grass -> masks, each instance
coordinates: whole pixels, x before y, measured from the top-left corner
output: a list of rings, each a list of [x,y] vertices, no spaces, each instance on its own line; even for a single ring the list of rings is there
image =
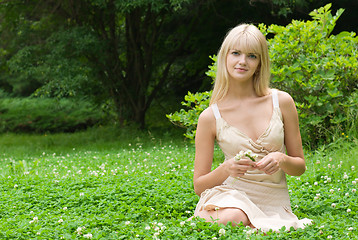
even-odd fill
[[[356,191],[357,171],[355,165],[358,154],[358,144],[355,138],[342,136],[333,144],[324,146],[314,151],[306,151],[307,171],[300,177],[288,177],[288,181],[293,211],[300,218],[308,217],[315,222],[303,230],[274,232],[249,234],[247,229],[206,223],[199,219],[188,220],[192,215],[198,199],[193,190],[192,179],[194,148],[192,144],[183,140],[180,134],[141,132],[128,129],[99,128],[72,134],[38,135],[21,135],[7,134],[0,136],[0,209],[0,239],[170,239],[336,239],[358,239],[357,195]],[[222,161],[222,155],[218,149],[215,153],[214,167]]]

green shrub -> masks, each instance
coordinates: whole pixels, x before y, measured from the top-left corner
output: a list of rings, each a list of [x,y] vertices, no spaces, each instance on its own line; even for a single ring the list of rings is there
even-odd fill
[[[80,100],[59,99],[61,100],[46,98],[5,98],[0,100],[0,132],[32,132],[36,133],[55,132],[71,132],[93,126],[101,122],[104,118],[102,113],[88,102]]]
[[[313,146],[322,143],[331,141],[334,134],[357,129],[357,110],[358,103],[357,98],[358,62],[357,58],[358,48],[358,39],[355,33],[342,32],[336,36],[330,34],[335,26],[336,22],[343,12],[343,9],[339,9],[334,17],[330,11],[331,3],[310,13],[314,21],[293,21],[285,27],[274,25],[267,27],[261,23],[260,28],[264,34],[273,34],[274,38],[268,39],[270,56],[272,63],[272,87],[286,91],[292,95],[295,100],[299,116],[302,136],[304,143]],[[167,115],[170,120],[186,127],[190,126],[187,130],[186,137],[193,138],[198,116],[202,110],[208,106],[209,93],[188,94],[185,98],[184,106],[189,107],[188,111],[183,109],[173,114]],[[207,74],[215,78],[215,58],[214,63]],[[201,103],[201,99],[206,100]]]

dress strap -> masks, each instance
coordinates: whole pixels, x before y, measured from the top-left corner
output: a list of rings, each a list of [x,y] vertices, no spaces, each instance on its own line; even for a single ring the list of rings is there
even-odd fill
[[[273,105],[274,108],[278,108],[279,107],[279,103],[278,98],[277,89],[272,89],[272,93]]]
[[[217,119],[221,118],[221,117],[217,104],[216,103],[211,105],[215,118]]]

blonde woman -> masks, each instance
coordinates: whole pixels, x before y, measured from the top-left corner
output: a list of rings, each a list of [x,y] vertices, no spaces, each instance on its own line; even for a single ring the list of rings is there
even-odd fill
[[[297,113],[293,99],[288,93],[269,88],[270,72],[270,64],[266,39],[256,26],[247,24],[242,24],[232,29],[226,36],[218,53],[217,64],[217,73],[210,105],[200,116],[198,122],[195,141],[196,148],[194,174],[194,187],[196,194],[200,196],[194,215],[205,219],[210,222],[240,224],[265,231],[272,230],[278,230],[284,226],[298,228],[302,228],[311,222],[308,218],[300,220],[292,212],[287,186],[286,175],[300,176],[305,172],[306,168],[303,152]],[[225,155],[225,161],[215,169],[211,171],[215,140]],[[250,157],[241,154],[249,150]]]

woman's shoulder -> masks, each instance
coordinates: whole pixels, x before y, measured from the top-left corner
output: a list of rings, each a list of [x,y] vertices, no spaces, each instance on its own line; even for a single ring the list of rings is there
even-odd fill
[[[210,106],[204,110],[199,116],[199,121],[206,122],[211,122],[215,120],[215,117],[213,111],[212,106]]]
[[[277,91],[278,98],[280,106],[281,107],[285,107],[292,106],[292,103],[294,106],[294,101],[291,95],[288,93],[284,91],[276,89]]]

